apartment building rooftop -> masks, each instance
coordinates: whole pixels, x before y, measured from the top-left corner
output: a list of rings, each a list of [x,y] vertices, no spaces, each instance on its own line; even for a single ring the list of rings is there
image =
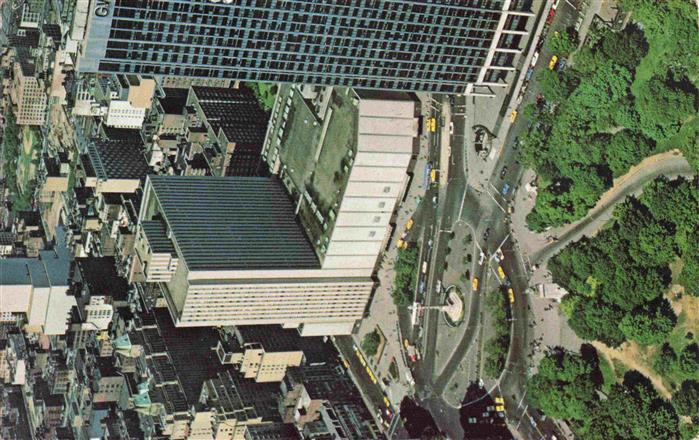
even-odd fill
[[[295,217],[294,208],[287,194],[276,180],[255,177],[149,176],[148,180],[159,205],[160,212],[171,232],[173,239],[185,260],[189,270],[286,269],[313,269],[321,267],[312,247]]]
[[[149,170],[148,165],[140,150],[140,145],[132,141],[118,140],[95,139],[87,145],[87,150],[91,167],[96,177],[103,180],[110,179],[140,179],[146,176]]]

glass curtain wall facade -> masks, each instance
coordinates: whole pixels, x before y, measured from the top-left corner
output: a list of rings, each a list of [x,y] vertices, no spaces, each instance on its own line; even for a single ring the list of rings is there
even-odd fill
[[[93,0],[83,52],[78,67],[80,71],[175,75],[244,80],[339,85],[377,89],[426,91],[452,93],[464,91],[466,84],[475,82],[487,55],[503,12],[503,0],[452,0],[430,1],[384,0],[237,0],[229,3],[209,0]]]

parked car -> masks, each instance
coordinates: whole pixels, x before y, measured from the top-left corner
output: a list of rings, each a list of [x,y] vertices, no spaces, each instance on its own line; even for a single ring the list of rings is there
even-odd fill
[[[503,166],[503,167],[500,173],[500,178],[503,180],[506,175],[507,174],[508,168],[507,166]]]
[[[548,69],[551,70],[552,70],[555,68],[558,61],[558,57],[557,55],[553,55],[550,60],[548,65]]]
[[[510,189],[510,185],[507,183],[505,183],[502,189],[502,195],[504,196],[508,194]]]

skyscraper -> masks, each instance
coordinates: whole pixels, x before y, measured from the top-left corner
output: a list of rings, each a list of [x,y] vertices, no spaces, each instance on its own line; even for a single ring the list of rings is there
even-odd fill
[[[355,321],[361,318],[373,286],[373,280],[358,269],[324,269],[294,214],[294,207],[280,183],[273,179],[254,177],[213,177],[149,176],[145,186],[135,247],[137,258],[136,262],[142,269],[146,282],[156,282],[160,284],[175,324],[181,326],[282,324],[286,327],[301,327],[304,335],[349,333]]]
[[[520,39],[527,35],[525,19],[533,14],[518,9],[519,2],[508,0],[447,0],[418,2],[403,0],[247,0],[243,1],[197,0],[144,1],[128,0],[92,0],[78,67],[82,72],[112,72],[175,75],[246,80],[341,85],[365,88],[443,92],[471,92],[475,86],[501,84],[506,72],[512,69],[513,55],[519,52]]]

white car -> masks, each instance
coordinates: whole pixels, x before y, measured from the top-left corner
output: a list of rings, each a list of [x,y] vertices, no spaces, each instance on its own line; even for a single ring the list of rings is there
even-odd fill
[[[450,122],[449,127],[449,131],[450,135],[453,135],[454,133],[454,126],[453,122]]]

